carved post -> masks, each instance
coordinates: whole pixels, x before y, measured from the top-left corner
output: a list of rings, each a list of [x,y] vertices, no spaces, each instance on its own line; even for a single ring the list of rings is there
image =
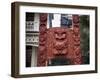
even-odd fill
[[[37,66],[46,66],[46,57],[47,51],[46,46],[46,42],[47,34],[46,36],[47,31],[47,27],[46,29],[47,23],[47,14],[45,13],[41,13],[40,16],[40,20],[39,33],[39,49],[37,62]]]
[[[73,36],[72,34],[73,40],[73,54],[74,52],[72,62],[74,64],[82,64],[82,58],[80,44],[80,25],[79,21],[80,23],[79,16],[77,15],[73,15]]]

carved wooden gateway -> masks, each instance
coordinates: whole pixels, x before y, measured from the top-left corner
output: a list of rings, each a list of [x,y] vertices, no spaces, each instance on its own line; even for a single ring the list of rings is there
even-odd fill
[[[78,15],[73,15],[72,18],[72,28],[65,27],[61,26],[62,27],[58,27],[48,28],[47,30],[47,18],[48,14],[43,13],[41,14],[40,15],[40,20],[39,33],[40,31],[39,36],[39,48],[38,55],[37,66],[46,66],[61,65],[67,65],[71,64],[69,65],[78,64],[82,64],[82,58],[80,44],[80,27],[79,20],[80,20]]]

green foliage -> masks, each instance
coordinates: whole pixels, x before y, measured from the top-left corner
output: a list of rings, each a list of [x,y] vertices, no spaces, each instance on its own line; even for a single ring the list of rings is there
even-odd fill
[[[81,15],[80,18],[80,28],[81,42],[81,47],[83,59],[84,64],[89,64],[89,24],[90,26],[89,21],[89,16],[87,15]]]

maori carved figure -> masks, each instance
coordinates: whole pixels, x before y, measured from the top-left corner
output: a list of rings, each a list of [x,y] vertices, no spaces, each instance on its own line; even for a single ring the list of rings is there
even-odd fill
[[[59,29],[59,28],[55,30],[54,33],[54,42],[53,40],[54,44],[53,42],[54,49],[53,47],[54,50],[53,53],[60,55],[61,54],[67,54],[67,39],[66,30],[62,28],[63,29]]]
[[[47,50],[46,45],[46,39],[47,35],[46,37],[47,30],[46,25],[47,27],[47,14],[45,13],[41,13],[40,16],[40,22],[39,33],[40,31],[39,36],[39,49],[37,62],[37,66],[46,66],[46,48]]]
[[[73,15],[73,43],[74,43],[73,47],[74,55],[72,63],[75,64],[81,64],[82,62],[82,58],[80,46],[80,32],[79,25],[80,27],[79,22],[79,16],[77,15]]]
[[[48,55],[47,53],[47,57],[50,61],[50,59],[54,59],[56,55],[57,56],[63,56],[61,55],[66,56],[68,52],[67,51],[67,29],[59,27],[55,27],[57,28],[52,28],[48,29],[47,34],[48,35],[47,42],[48,40],[47,47],[47,51]]]
[[[46,28],[47,24],[47,14],[43,14],[45,13],[41,14],[40,15],[40,22],[39,33],[40,31],[39,38],[39,50],[38,55],[37,66],[47,66],[49,60],[50,61],[52,58],[53,60],[56,56],[65,57],[68,61],[69,59],[70,64],[82,64],[82,59],[80,45],[80,32],[79,25],[80,27],[79,22],[79,16],[77,15],[73,15],[73,21],[72,19],[73,23],[72,21],[73,25],[73,29],[61,27],[50,28],[48,29]]]

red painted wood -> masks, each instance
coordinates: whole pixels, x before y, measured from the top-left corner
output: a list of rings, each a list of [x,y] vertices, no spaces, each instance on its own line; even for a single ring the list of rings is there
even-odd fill
[[[58,56],[63,55],[67,56],[66,55],[68,54],[68,50],[67,52],[68,48],[67,50],[68,46],[67,43],[68,45],[67,40],[67,29],[63,28],[58,28],[60,27],[56,28],[58,27],[54,28],[52,28],[48,29],[47,34],[48,35],[47,40],[47,58],[49,59],[56,58],[54,57],[60,55]]]
[[[82,58],[80,44],[80,30],[79,17],[78,15],[73,15],[73,39],[74,45],[73,46],[74,52],[74,56],[72,62],[74,64],[81,64],[82,62]]]
[[[46,66],[46,55],[47,51],[45,50],[47,50],[46,46],[46,42],[47,34],[46,35],[47,31],[47,27],[46,29],[47,23],[47,14],[45,13],[41,13],[40,16],[40,21],[39,34],[39,49],[37,62],[37,66]]]
[[[80,33],[79,16],[77,15],[73,15],[73,28],[71,29],[72,28],[67,28],[61,27],[51,28],[47,29],[46,27],[47,23],[47,14],[40,14],[40,27],[39,31],[40,29],[39,44],[39,48],[38,59],[37,63],[38,65],[36,66],[47,66],[47,62],[56,57],[57,56],[61,56],[65,57],[65,58],[70,60],[70,64],[81,64],[82,62],[81,50],[80,45]]]

